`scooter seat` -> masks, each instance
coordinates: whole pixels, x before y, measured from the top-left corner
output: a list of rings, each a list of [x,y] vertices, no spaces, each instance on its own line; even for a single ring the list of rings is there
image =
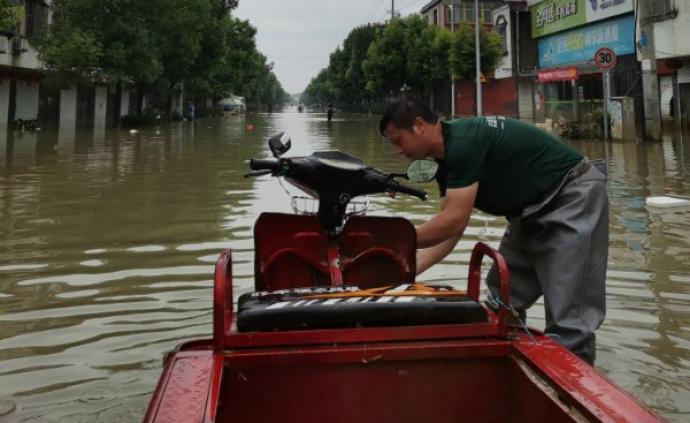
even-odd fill
[[[338,328],[448,324],[486,322],[488,318],[487,311],[482,305],[468,297],[463,291],[457,291],[447,286],[431,286],[419,284],[406,284],[402,285],[363,290],[355,286],[332,286],[301,288],[273,291],[264,291],[244,294],[238,298],[237,328],[240,332],[263,331],[277,331]]]

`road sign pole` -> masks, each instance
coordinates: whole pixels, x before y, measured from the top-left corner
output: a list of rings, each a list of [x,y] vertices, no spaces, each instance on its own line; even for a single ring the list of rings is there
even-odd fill
[[[593,60],[594,64],[602,70],[603,97],[603,109],[604,137],[605,142],[609,139],[609,128],[608,107],[610,99],[610,70],[614,68],[617,62],[617,58],[615,53],[611,48],[603,47],[596,50]]]
[[[603,72],[603,85],[604,97],[603,112],[604,134],[604,139],[606,142],[609,138],[609,127],[608,108],[610,97],[610,73],[608,70]]]

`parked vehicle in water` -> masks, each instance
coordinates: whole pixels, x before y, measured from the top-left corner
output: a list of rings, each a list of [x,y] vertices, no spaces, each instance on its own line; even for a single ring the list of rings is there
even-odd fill
[[[291,141],[281,133],[268,140],[273,159],[250,159],[251,177],[269,175],[287,180],[312,198],[293,197],[294,214],[263,213],[254,224],[255,290],[239,297],[233,304],[232,251],[223,251],[215,266],[213,305],[213,338],[186,342],[165,356],[162,374],[147,410],[144,422],[454,422],[458,421],[525,422],[563,421],[576,422],[653,422],[661,419],[583,361],[540,332],[516,324],[510,305],[508,269],[501,255],[485,244],[478,242],[471,255],[466,292],[445,286],[419,284],[415,281],[416,239],[414,226],[402,217],[367,216],[363,196],[381,193],[410,195],[425,200],[426,192],[398,182],[403,178],[417,183],[434,178],[436,162],[414,161],[405,173],[389,174],[367,166],[359,159],[339,151],[321,151],[305,157],[285,157]],[[500,309],[491,309],[479,301],[481,262],[485,255],[495,262],[500,276]]]
[[[245,105],[245,101],[244,97],[231,95],[218,101],[218,105],[222,107],[224,113],[230,115],[244,114],[246,109]]]

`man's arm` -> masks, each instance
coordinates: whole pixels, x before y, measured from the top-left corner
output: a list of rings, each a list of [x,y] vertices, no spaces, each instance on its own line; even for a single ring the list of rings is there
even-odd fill
[[[427,270],[428,268],[444,259],[453,249],[461,237],[461,234],[455,237],[450,238],[440,243],[428,248],[418,250],[416,258],[416,274],[418,275]]]
[[[461,188],[447,189],[445,200],[445,205],[440,212],[431,219],[416,228],[417,236],[417,248],[428,248],[452,239],[458,240],[464,231],[469,221],[473,209],[478,187],[478,183],[476,182],[469,186]]]

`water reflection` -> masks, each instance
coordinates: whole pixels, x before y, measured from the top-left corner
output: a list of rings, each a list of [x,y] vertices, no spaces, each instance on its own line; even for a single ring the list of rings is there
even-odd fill
[[[286,130],[292,138],[294,156],[333,147],[361,157],[366,163],[393,172],[406,166],[379,135],[376,117],[339,113],[329,125],[324,114],[293,112],[163,124],[130,133],[129,128],[106,130],[67,130],[14,134],[0,133],[0,240],[0,400],[14,399],[19,420],[64,421],[140,421],[159,373],[161,354],[183,340],[210,335],[212,264],[220,250],[233,248],[236,295],[253,287],[253,221],[261,211],[290,211],[289,197],[282,186],[269,177],[245,179],[248,157],[268,158],[267,136]],[[579,141],[572,144],[592,158],[604,158],[608,161],[611,204],[611,246],[608,279],[608,318],[599,333],[599,368],[670,420],[683,421],[688,418],[690,328],[690,211],[649,211],[643,203],[646,196],[667,193],[687,195],[690,185],[688,152],[677,139],[669,138],[661,143],[644,144]],[[444,262],[425,273],[421,279],[463,285],[471,247],[478,239],[497,245],[504,228],[504,219],[476,213],[461,244]],[[438,194],[433,183],[426,184],[430,201],[404,196],[371,198],[371,214],[401,215],[417,223],[436,211]],[[543,326],[543,307],[538,304],[530,313],[530,324]]]

